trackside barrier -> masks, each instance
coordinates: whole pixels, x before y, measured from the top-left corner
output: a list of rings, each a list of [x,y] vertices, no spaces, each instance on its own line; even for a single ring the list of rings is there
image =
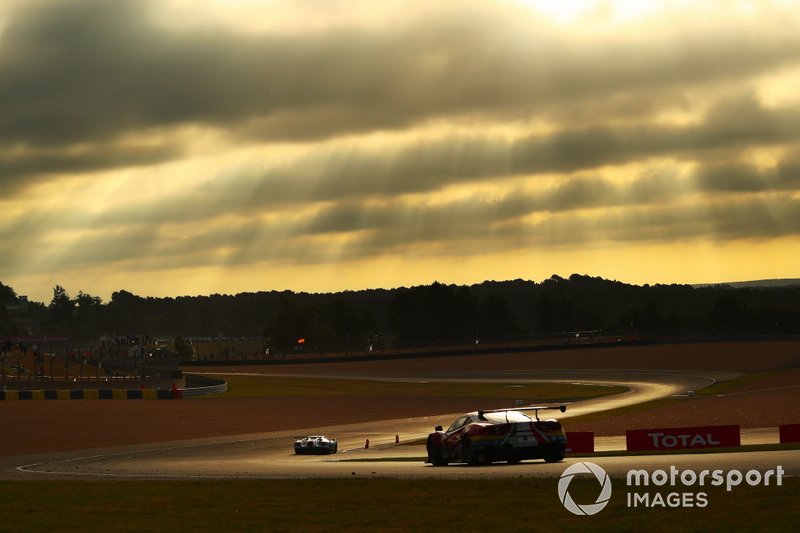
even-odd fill
[[[0,390],[0,397],[4,400],[17,400],[18,398],[18,391],[14,390]]]
[[[707,426],[630,430],[626,430],[626,446],[628,451],[676,450],[727,447],[737,447],[741,445],[740,430],[739,425],[725,425],[721,426]]]
[[[219,378],[208,376],[193,374],[184,374],[186,382],[186,388],[180,390],[181,397],[195,397],[223,393],[227,391],[228,385],[226,381]]]
[[[789,443],[800,443],[800,424],[788,424],[784,425],[779,425],[780,444]]]
[[[148,389],[142,390],[108,389],[78,389],[18,390],[0,390],[0,401],[23,400],[99,400],[122,399],[178,399],[182,397],[181,391]]]
[[[588,453],[594,453],[594,432],[570,432],[566,432],[567,444],[566,452],[569,453],[581,454]]]
[[[189,374],[185,374],[186,380],[191,385],[181,390],[174,384],[171,389],[146,389],[142,387],[138,389],[75,389],[21,390],[0,388],[0,400],[23,400],[42,399],[51,400],[112,399],[116,400],[133,399],[177,399],[222,393],[227,391],[228,385],[226,381],[215,377]]]

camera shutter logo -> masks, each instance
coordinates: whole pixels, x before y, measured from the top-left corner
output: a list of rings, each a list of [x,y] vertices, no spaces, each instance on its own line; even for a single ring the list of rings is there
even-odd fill
[[[579,462],[568,467],[561,476],[558,486],[558,494],[560,500],[567,510],[576,515],[588,516],[596,514],[602,510],[608,503],[611,497],[612,489],[610,477],[607,474],[600,466],[590,462]],[[568,488],[573,478],[576,474],[593,474],[601,484],[601,490],[595,503],[591,504],[576,504],[568,492]]]

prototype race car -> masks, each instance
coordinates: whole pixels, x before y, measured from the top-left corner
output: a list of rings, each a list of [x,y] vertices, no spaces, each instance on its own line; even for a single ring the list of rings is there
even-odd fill
[[[310,455],[318,455],[333,454],[337,453],[338,447],[337,441],[334,439],[330,439],[324,436],[308,436],[296,439],[294,444],[295,454]]]
[[[459,417],[445,432],[440,425],[427,438],[427,462],[435,466],[443,466],[449,463],[488,464],[495,461],[504,461],[515,463],[527,459],[543,459],[548,462],[558,462],[564,459],[566,446],[566,435],[560,423],[554,419],[539,421],[538,410],[557,409],[565,413],[566,405],[554,406],[534,406],[500,410],[488,410],[469,413]],[[535,420],[527,415],[522,411],[535,411]]]

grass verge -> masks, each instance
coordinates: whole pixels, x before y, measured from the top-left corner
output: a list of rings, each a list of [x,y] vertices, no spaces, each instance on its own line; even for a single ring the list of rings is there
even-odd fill
[[[612,481],[613,493],[608,506],[595,516],[573,516],[559,503],[556,478],[427,480],[371,479],[357,478],[347,479],[295,480],[155,481],[0,481],[0,529],[7,531],[194,531],[372,531],[451,530],[456,523],[459,531],[523,531],[574,528],[591,531],[664,531],[687,530],[718,531],[742,530],[789,531],[800,525],[800,478],[785,478],[782,486],[740,486],[730,493],[718,487],[676,487],[683,492],[705,492],[708,506],[684,508],[628,506],[625,482],[619,478]],[[593,503],[599,491],[596,481],[575,479],[568,491],[577,503]],[[669,491],[649,490],[650,495],[660,492],[667,501]]]
[[[643,411],[660,407],[676,405],[680,402],[686,402],[687,398],[663,398],[647,402],[639,403],[605,411],[598,412],[567,418],[563,422],[566,426],[617,417],[621,415]]]
[[[375,395],[398,396],[415,396],[481,398],[491,398],[543,402],[552,402],[587,399],[621,393],[627,389],[616,386],[578,385],[566,383],[522,383],[518,384],[500,383],[413,381],[387,381],[265,376],[243,376],[228,375],[220,377],[228,381],[228,392],[208,397],[216,398],[293,397]]]
[[[744,374],[731,380],[723,381],[719,381],[709,386],[696,391],[696,396],[715,396],[719,394],[727,393],[733,391],[742,386],[759,381],[767,377],[780,373],[780,371],[761,371]]]

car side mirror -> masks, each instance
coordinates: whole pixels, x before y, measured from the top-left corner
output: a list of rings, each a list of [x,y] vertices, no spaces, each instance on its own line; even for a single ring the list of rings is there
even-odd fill
[[[443,427],[441,425],[437,425],[435,428],[436,433],[437,432],[441,432],[443,431]]]
[[[561,405],[560,408],[560,410],[563,414],[566,410],[566,405]]]

